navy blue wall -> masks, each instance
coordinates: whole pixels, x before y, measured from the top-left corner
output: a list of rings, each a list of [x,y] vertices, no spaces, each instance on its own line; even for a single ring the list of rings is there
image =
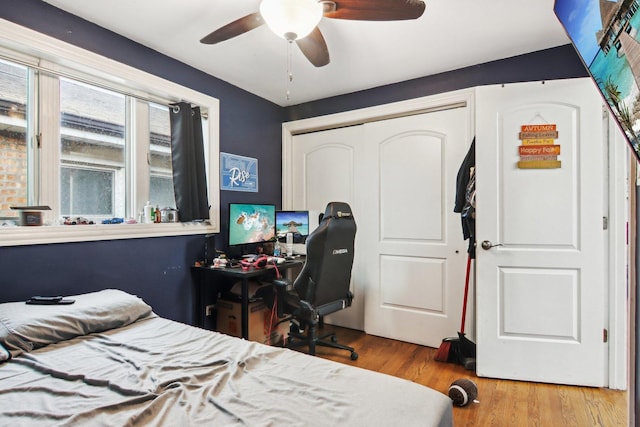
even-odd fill
[[[35,294],[56,295],[70,295],[108,288],[121,289],[140,296],[159,314],[187,323],[192,323],[195,286],[191,278],[190,264],[202,257],[203,236],[168,237],[26,246],[10,247],[0,247],[0,301],[19,301]]]
[[[281,123],[285,121],[355,109],[485,84],[585,76],[586,72],[571,47],[567,46],[400,83],[290,107],[283,108],[88,22],[68,14],[38,0],[1,0],[0,17],[210,95],[220,100],[220,151],[257,158],[259,162],[259,193],[220,192],[222,233],[210,239],[209,246],[224,249],[227,229],[227,203],[235,201],[273,203],[279,206],[281,201]],[[0,301],[21,300],[33,294],[71,294],[111,287],[119,288],[139,295],[151,304],[156,312],[166,317],[189,323],[193,322],[194,284],[189,266],[203,255],[205,236],[190,236],[11,247],[0,247]]]
[[[290,107],[286,109],[287,120],[289,121],[353,110],[378,105],[484,85],[519,82],[584,77],[589,75],[571,44],[558,47],[505,59],[472,66],[448,72],[415,79],[395,84],[378,87],[346,95],[337,96]]]

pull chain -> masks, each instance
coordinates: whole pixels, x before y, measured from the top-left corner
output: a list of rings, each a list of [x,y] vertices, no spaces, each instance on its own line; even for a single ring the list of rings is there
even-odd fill
[[[289,101],[290,99],[290,90],[293,79],[292,62],[291,57],[292,59],[292,48],[293,40],[287,40],[287,77],[288,79],[286,93],[286,100]]]

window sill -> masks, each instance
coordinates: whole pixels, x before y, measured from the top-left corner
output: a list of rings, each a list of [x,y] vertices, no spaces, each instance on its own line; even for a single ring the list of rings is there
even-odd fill
[[[207,223],[162,223],[160,224],[104,224],[82,225],[30,226],[0,227],[0,246],[12,246],[59,243],[93,241],[122,239],[143,238],[199,234],[218,233],[219,229]]]

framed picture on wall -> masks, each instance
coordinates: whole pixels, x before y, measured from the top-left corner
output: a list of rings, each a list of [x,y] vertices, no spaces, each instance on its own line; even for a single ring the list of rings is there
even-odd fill
[[[249,192],[258,192],[258,159],[221,152],[220,156],[221,190]]]

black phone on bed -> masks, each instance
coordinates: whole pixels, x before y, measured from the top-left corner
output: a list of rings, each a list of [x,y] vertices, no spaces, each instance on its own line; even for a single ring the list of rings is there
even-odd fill
[[[76,300],[63,298],[62,296],[33,296],[26,301],[26,304],[35,305],[64,305],[73,304]]]

